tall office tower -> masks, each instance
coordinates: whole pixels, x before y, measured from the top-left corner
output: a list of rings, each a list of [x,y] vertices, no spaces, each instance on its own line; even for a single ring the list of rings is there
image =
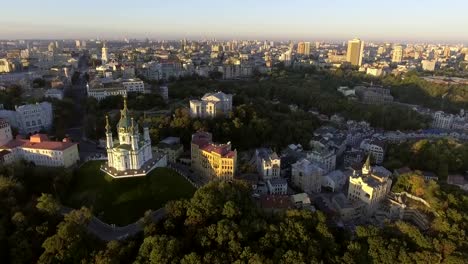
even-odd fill
[[[396,45],[398,46],[394,46],[392,58],[392,62],[399,63],[402,61],[403,53],[403,49],[401,45]]]
[[[351,63],[352,65],[361,66],[362,62],[363,52],[364,46],[364,42],[359,39],[348,40],[347,57],[347,61]]]
[[[297,53],[300,54],[304,54],[305,50],[305,46],[304,42],[299,42],[297,48]]]
[[[310,42],[299,42],[298,45],[297,53],[300,54],[306,55],[310,55]]]
[[[80,45],[80,40],[75,40],[75,44],[76,48],[80,48],[81,44]]]
[[[48,46],[48,51],[50,52],[54,52],[56,48],[55,43],[54,42],[50,42],[50,44]]]
[[[317,50],[321,48],[320,47],[321,43],[317,41],[316,43],[315,41],[315,47]]]
[[[102,49],[102,56],[101,58],[102,64],[106,64],[108,61],[108,49],[106,45],[106,42],[104,42]]]

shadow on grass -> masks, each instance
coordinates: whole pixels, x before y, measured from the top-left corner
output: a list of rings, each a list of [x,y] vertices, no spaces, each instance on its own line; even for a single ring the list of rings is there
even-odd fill
[[[135,221],[142,217],[145,211],[158,209],[164,206],[167,201],[183,198],[191,198],[196,189],[181,175],[169,168],[157,168],[151,172],[148,176],[135,178],[114,179],[100,171],[100,165],[104,162],[100,161],[92,161],[85,164],[79,169],[75,173],[69,189],[66,194],[63,200],[65,205],[77,208],[84,206],[91,208],[94,214],[102,220],[110,224],[122,225],[126,225]]]

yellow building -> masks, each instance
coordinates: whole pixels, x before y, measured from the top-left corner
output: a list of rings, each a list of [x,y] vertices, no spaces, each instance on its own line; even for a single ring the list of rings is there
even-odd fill
[[[212,135],[207,132],[198,132],[192,135],[191,148],[191,167],[196,173],[206,181],[218,179],[225,180],[232,180],[236,172],[237,150],[231,150],[231,143],[223,144],[214,144],[212,141]]]
[[[347,61],[356,66],[361,66],[362,64],[363,51],[364,47],[364,42],[359,39],[354,39],[349,41],[348,40],[347,55]]]
[[[298,44],[297,53],[300,54],[306,55],[310,55],[310,42],[299,42]]]
[[[378,207],[381,201],[385,199],[390,190],[392,182],[391,177],[391,172],[380,166],[372,167],[370,164],[370,155],[362,168],[361,172],[356,172],[349,177],[348,200],[355,201],[359,200],[363,202],[367,205],[367,213],[370,214],[374,212]]]

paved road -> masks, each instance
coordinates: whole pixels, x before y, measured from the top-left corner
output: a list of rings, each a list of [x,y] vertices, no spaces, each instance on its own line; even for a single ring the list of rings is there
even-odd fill
[[[121,227],[115,226],[110,225],[93,216],[88,225],[87,228],[88,231],[99,238],[104,241],[119,240],[123,240],[129,237],[131,237],[143,231],[144,226],[141,219],[133,223],[126,226]],[[151,212],[151,217],[154,222],[158,222],[166,216],[166,212],[164,208],[159,209]],[[68,213],[74,209],[66,207],[61,208],[61,214],[64,215]]]

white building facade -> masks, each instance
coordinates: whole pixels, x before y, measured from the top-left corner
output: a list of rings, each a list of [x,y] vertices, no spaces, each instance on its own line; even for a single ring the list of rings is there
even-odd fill
[[[226,94],[222,92],[218,92],[216,93],[208,93],[203,96],[200,100],[190,100],[190,115],[193,117],[203,118],[210,117],[212,118],[218,116],[227,116],[232,110],[232,94]]]
[[[7,119],[11,126],[17,128],[20,134],[24,134],[24,135],[37,133],[43,130],[48,130],[52,127],[53,121],[53,114],[52,107],[51,103],[47,102],[40,103],[17,106],[14,111],[10,110],[0,110],[0,118]]]
[[[148,128],[144,127],[142,136],[139,132],[138,125],[130,115],[127,105],[126,97],[124,99],[124,107],[121,111],[121,117],[117,127],[118,138],[118,142],[114,143],[112,132],[107,117],[106,118],[106,145],[108,161],[103,171],[104,171],[113,177],[123,177],[140,176],[145,175],[156,166],[165,166],[165,164],[156,164],[152,157],[151,141]]]
[[[280,178],[281,165],[281,161],[277,154],[270,149],[262,148],[256,150],[255,154],[256,156],[256,162],[257,170],[261,176],[264,180],[268,180],[276,178]]]

